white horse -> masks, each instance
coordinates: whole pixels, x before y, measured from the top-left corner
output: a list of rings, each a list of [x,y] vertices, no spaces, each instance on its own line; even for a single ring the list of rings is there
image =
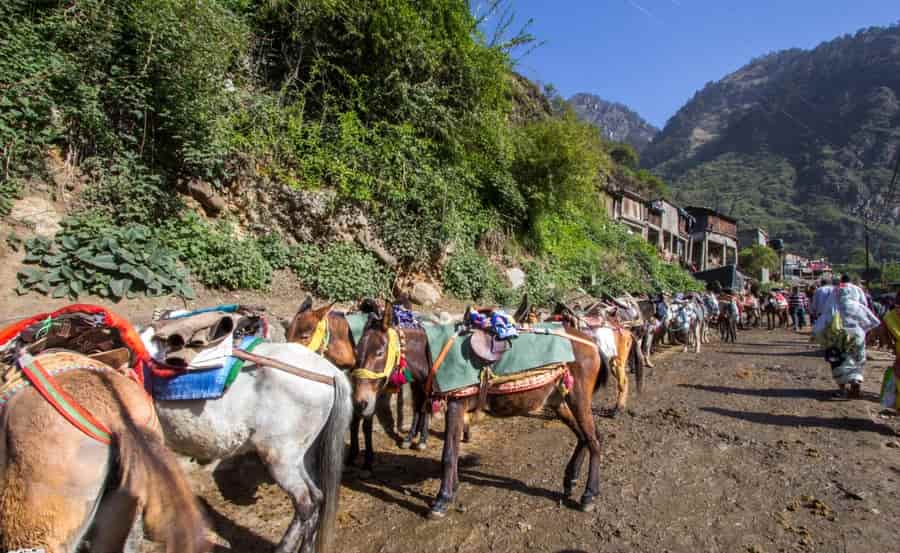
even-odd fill
[[[296,368],[333,378],[334,386],[310,380],[267,366],[261,367],[248,363],[222,398],[209,400],[156,401],[157,412],[168,444],[177,452],[204,461],[218,460],[255,450],[277,483],[292,498],[295,514],[286,532],[275,551],[279,553],[326,551],[332,541],[343,465],[344,437],[352,416],[351,388],[347,377],[326,359],[300,345],[291,343],[262,343],[253,350],[254,355],[273,359]]]

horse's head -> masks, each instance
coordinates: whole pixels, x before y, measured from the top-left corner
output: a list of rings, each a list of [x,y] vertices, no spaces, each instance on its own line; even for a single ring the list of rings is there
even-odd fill
[[[334,303],[326,305],[317,309],[313,309],[313,304],[311,296],[307,296],[299,308],[292,321],[287,332],[286,338],[287,342],[297,343],[309,347],[318,328],[320,333],[324,331],[323,325],[327,324],[326,318],[333,307]],[[315,349],[319,349],[317,345]]]
[[[391,304],[387,304],[381,314],[370,311],[368,321],[357,344],[356,351],[357,367],[351,376],[353,384],[353,402],[356,412],[365,418],[374,415],[377,394],[385,384],[390,373],[394,367],[388,367],[389,347],[389,331],[392,325],[393,311]]]

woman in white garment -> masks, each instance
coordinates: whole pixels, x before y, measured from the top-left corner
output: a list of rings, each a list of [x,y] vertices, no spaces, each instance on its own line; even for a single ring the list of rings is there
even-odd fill
[[[861,288],[851,283],[848,275],[842,275],[840,284],[829,294],[825,306],[821,311],[814,327],[814,334],[827,348],[826,357],[832,366],[832,375],[839,387],[839,395],[843,397],[859,397],[861,385],[863,381],[863,369],[866,361],[865,340],[868,331],[879,326],[880,322],[877,316],[869,309],[865,295]],[[826,332],[836,313],[840,314],[843,330],[846,334],[846,340],[838,340],[833,334]]]

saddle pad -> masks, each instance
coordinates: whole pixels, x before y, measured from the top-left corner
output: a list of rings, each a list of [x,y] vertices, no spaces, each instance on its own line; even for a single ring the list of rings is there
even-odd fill
[[[548,365],[573,362],[575,358],[571,342],[559,336],[523,332],[512,341],[512,348],[498,361],[492,367],[493,374],[497,376],[508,376]],[[436,393],[445,393],[479,383],[481,371],[486,365],[472,352],[469,336],[462,336],[455,340],[435,376],[434,387]],[[455,325],[433,325],[425,324],[424,328],[428,339],[432,362],[435,362],[449,339],[456,334]],[[559,331],[563,330],[563,326],[558,324],[541,324],[534,327]]]
[[[153,371],[148,371],[147,377],[150,382],[150,392],[154,399],[166,401],[187,400],[201,400],[216,399],[223,396],[228,386],[234,381],[243,363],[234,357],[228,357],[222,366],[206,370],[194,370],[182,372],[170,377],[164,377]],[[257,337],[249,336],[241,340],[240,349],[251,349],[251,345],[260,341]]]
[[[355,345],[361,337],[369,316],[368,314],[356,312],[358,313],[343,314],[349,326],[351,335],[351,339]]]

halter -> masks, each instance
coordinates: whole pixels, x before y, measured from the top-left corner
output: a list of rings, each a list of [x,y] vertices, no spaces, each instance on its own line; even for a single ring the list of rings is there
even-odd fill
[[[330,309],[329,312],[317,323],[307,348],[322,355],[326,351],[330,343],[330,327],[328,323],[328,317],[330,314]]]
[[[400,331],[394,328],[387,329],[387,350],[385,356],[385,364],[382,372],[376,372],[362,368],[355,369],[351,374],[352,377],[361,379],[372,380],[378,380],[387,378],[394,370],[398,368],[405,372],[406,366],[405,351],[405,338]]]

